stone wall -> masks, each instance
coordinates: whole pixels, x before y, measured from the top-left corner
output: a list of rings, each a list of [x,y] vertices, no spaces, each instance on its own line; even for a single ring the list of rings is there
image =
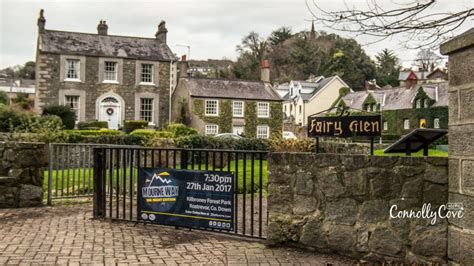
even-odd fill
[[[0,156],[1,160],[0,167],[0,208],[11,208],[22,207],[41,206],[43,199],[43,175],[47,162],[47,158],[45,150],[45,145],[41,143],[28,143],[6,142],[0,142]]]
[[[465,265],[474,265],[474,144],[474,32],[474,27],[470,30],[448,42],[441,46],[441,53],[449,56],[449,160],[449,202],[462,203],[466,211],[466,217],[460,220],[450,219],[448,230],[448,255],[450,262],[459,263]]]
[[[395,157],[340,154],[284,153],[272,153],[269,158],[269,172],[268,205],[269,210],[268,245],[288,244],[315,250],[319,252],[335,253],[367,261],[388,261],[410,263],[445,262],[447,254],[447,221],[439,218],[433,226],[429,219],[391,218],[390,213],[392,206],[396,205],[399,210],[421,210],[424,203],[430,203],[433,210],[446,203],[448,195],[448,159],[441,157]],[[394,210],[393,215],[398,215]]]

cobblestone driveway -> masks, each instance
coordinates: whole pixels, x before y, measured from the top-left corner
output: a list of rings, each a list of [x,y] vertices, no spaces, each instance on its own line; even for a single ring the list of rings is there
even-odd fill
[[[324,265],[328,263],[335,264],[350,264],[354,262],[343,258],[324,255],[315,255],[310,253],[281,248],[266,248],[262,243],[225,235],[185,229],[175,229],[171,227],[139,224],[135,226],[129,223],[111,223],[107,221],[91,220],[91,207],[88,203],[82,205],[35,208],[0,210],[0,264],[40,263],[53,264],[117,264],[208,264],[212,263],[225,264],[289,264]]]

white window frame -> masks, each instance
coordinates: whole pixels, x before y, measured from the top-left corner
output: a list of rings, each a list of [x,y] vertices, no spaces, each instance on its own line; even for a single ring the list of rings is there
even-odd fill
[[[150,63],[144,63],[140,64],[140,77],[139,75],[140,81],[139,85],[155,85],[154,80],[154,65]],[[144,69],[144,65],[151,66],[150,73],[146,73],[150,75],[150,77],[151,81],[143,81]]]
[[[268,139],[270,135],[270,129],[268,125],[258,125],[256,131],[256,137],[259,138]],[[266,133],[262,133],[262,129],[264,131],[266,131]]]
[[[244,101],[233,101],[233,117],[244,117]],[[240,110],[237,108],[236,109],[236,104],[241,104],[241,108],[240,113],[238,112],[236,112],[236,110]]]
[[[118,83],[118,62],[112,61],[104,61],[103,74],[103,83]],[[114,72],[112,72],[109,70],[107,70],[108,64],[113,64],[114,66]],[[111,80],[109,76],[108,78],[108,74],[114,74],[114,78],[112,79]]]
[[[389,122],[385,121],[383,123],[383,130],[386,131],[388,130],[388,123]]]
[[[421,108],[421,103],[422,103],[421,99],[417,99],[415,104],[417,109]]]
[[[80,74],[80,59],[68,58],[66,58],[65,61],[64,81],[81,81],[80,76],[81,72]],[[74,70],[76,73],[77,78],[72,78],[68,77],[69,72],[70,68],[70,62],[75,62],[77,63]]]
[[[219,126],[216,124],[206,124],[205,127],[205,134],[206,136],[210,136],[219,134]]]
[[[404,128],[405,130],[410,129],[410,120],[408,119],[404,119],[403,124],[404,122]]]
[[[257,117],[260,118],[269,118],[270,116],[270,104],[267,102],[257,102]],[[266,106],[266,114],[260,114],[263,113],[261,109],[262,106]]]
[[[67,106],[71,107],[71,109],[75,112],[76,116],[75,121],[76,123],[80,121],[80,96],[78,95],[65,95],[64,98],[64,104]],[[75,104],[78,106],[74,107],[74,102],[75,101],[70,101],[67,99],[77,99],[76,103]]]
[[[440,127],[440,119],[438,118],[434,118],[433,124],[433,128],[439,129]]]
[[[205,100],[204,108],[205,116],[215,116],[213,117],[219,116],[219,100],[215,100],[209,99],[210,100]],[[215,113],[208,113],[208,106],[207,108],[208,103],[212,103],[211,102],[216,102]]]
[[[148,122],[149,125],[154,125],[154,100],[153,98],[149,98],[143,97],[141,98],[140,99],[140,104],[139,109],[140,107],[139,114],[139,119]],[[146,105],[151,107],[151,110],[146,110],[143,109],[145,103],[143,103],[143,100],[149,100],[152,102],[150,103],[146,103]],[[141,113],[148,112],[149,112],[151,111],[150,120],[151,121],[147,121],[146,119],[143,119],[146,117]],[[146,116],[148,116],[147,114]]]
[[[424,108],[428,108],[428,105],[429,101],[426,97],[426,100],[425,98],[423,104]]]

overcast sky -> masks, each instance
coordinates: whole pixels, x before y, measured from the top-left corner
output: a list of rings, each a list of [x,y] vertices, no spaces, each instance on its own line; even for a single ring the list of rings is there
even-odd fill
[[[266,37],[275,29],[282,26],[289,26],[296,32],[309,29],[311,16],[303,0],[155,0],[151,1],[67,0],[48,1],[40,0],[0,0],[0,69],[35,59],[37,31],[36,22],[40,8],[45,9],[46,28],[60,30],[96,33],[96,27],[100,19],[106,20],[109,27],[109,34],[148,37],[154,37],[158,24],[162,19],[167,22],[169,47],[178,55],[185,54],[188,49],[176,45],[191,45],[191,59],[225,58],[235,59],[237,55],[235,48],[241,41],[242,37],[253,30]],[[410,61],[414,59],[416,51],[402,49],[397,39],[393,39],[363,47],[371,57],[384,48],[395,50],[405,66],[410,65]],[[472,0],[440,0],[435,11],[444,12],[472,5]],[[320,6],[335,11],[342,6],[343,0],[319,0]],[[459,33],[473,26],[472,19],[457,33]],[[332,31],[315,22],[316,30]],[[369,38],[360,37],[356,39],[362,44],[370,42]],[[348,1],[354,4],[363,4],[366,0]],[[339,35],[347,36],[344,32]]]

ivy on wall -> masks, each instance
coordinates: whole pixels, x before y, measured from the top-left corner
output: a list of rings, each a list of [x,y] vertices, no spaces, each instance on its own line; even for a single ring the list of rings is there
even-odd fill
[[[368,110],[368,106],[371,106],[372,111],[374,108],[375,107],[378,112],[380,109],[380,105],[376,100],[372,94],[373,93],[369,93],[364,101],[362,105],[364,110]]]
[[[419,127],[420,119],[426,119],[427,124],[426,125],[427,128],[434,128],[434,119],[439,117],[440,121],[440,128],[444,129],[448,128],[448,106],[443,106],[441,107],[433,107],[427,108],[409,109],[387,110],[382,111],[382,118],[383,122],[388,122],[388,130],[384,131],[383,130],[383,134],[400,135],[406,134],[414,129]],[[407,119],[410,121],[410,129],[404,129],[404,120]]]
[[[245,125],[244,130],[246,137],[255,138],[258,125],[268,125],[270,129],[270,137],[281,137],[283,125],[283,121],[282,102],[270,102],[270,118],[257,118],[257,101],[244,101],[244,117]],[[219,132],[232,132],[233,120],[232,100],[219,100],[219,116],[213,117],[205,116],[204,111],[204,100],[198,99],[194,99],[194,114],[207,123],[217,124],[219,127]]]

